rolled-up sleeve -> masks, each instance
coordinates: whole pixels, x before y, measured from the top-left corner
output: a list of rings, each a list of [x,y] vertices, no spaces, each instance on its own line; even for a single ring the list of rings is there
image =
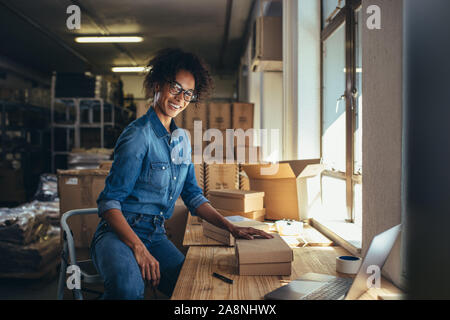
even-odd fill
[[[198,185],[195,175],[194,163],[193,165],[192,161],[188,166],[188,171],[187,175],[181,194],[181,196],[186,206],[189,210],[192,215],[197,216],[196,211],[199,206],[204,203],[209,201],[204,197],[202,189]]]
[[[114,151],[114,160],[110,172],[105,181],[105,188],[100,194],[97,200],[98,210],[99,217],[106,211],[113,208],[121,210],[121,204],[128,196],[131,193],[140,174],[142,166],[142,162],[148,147],[147,138],[144,130],[131,126],[126,128],[117,141]]]

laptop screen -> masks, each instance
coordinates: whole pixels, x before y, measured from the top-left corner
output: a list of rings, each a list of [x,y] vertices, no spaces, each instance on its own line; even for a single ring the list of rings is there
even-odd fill
[[[381,278],[381,270],[389,255],[401,229],[401,225],[400,224],[381,233],[374,237],[371,243],[363,262],[353,283],[345,298],[347,300],[353,300],[358,298],[369,289],[371,283],[367,283],[369,279],[375,272],[379,271],[379,275]]]

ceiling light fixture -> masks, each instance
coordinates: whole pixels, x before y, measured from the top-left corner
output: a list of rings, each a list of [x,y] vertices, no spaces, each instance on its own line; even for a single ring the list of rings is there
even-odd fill
[[[147,71],[147,67],[139,66],[141,67],[112,67],[112,71],[115,72],[143,72]]]
[[[85,36],[83,37],[77,37],[76,36],[75,41],[79,43],[131,43],[142,42],[143,38],[139,36],[89,36]]]

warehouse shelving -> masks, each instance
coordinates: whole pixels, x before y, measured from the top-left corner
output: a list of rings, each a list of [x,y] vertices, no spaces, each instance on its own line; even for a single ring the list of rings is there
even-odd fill
[[[50,109],[45,107],[41,107],[22,102],[0,100],[0,159],[2,171],[2,182],[8,190],[2,189],[2,193],[1,202],[13,203],[17,204],[22,202],[29,198],[35,190],[41,173],[48,170],[50,142],[50,131],[48,126],[50,119]],[[10,192],[14,185],[19,189],[13,190],[16,192]]]
[[[55,91],[57,78],[55,72],[52,77],[50,119],[51,117],[51,170],[55,173],[57,156],[68,156],[71,152],[71,148],[89,148],[93,147],[84,145],[82,137],[83,133],[87,134],[90,129],[97,129],[100,131],[98,137],[95,141],[99,143],[95,147],[105,148],[105,129],[108,128],[120,130],[128,123],[133,115],[127,110],[122,107],[106,102],[103,98],[95,97],[55,97]],[[58,148],[55,138],[57,137],[56,130],[62,128],[65,132],[65,144],[63,148]],[[57,106],[61,108],[63,116],[57,119],[55,111]],[[115,141],[108,141],[107,147],[111,148]]]

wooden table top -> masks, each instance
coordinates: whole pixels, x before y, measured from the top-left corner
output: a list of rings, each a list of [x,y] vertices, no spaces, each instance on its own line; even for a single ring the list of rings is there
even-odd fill
[[[189,250],[171,299],[176,300],[217,300],[242,299],[257,300],[262,299],[265,294],[309,272],[315,272],[336,275],[335,266],[335,260],[337,256],[348,254],[346,250],[340,247],[312,247],[294,248],[294,260],[292,264],[292,274],[288,276],[238,276],[237,271],[234,247],[212,246],[191,246]],[[213,271],[234,280],[232,286],[212,276]]]
[[[292,274],[288,276],[238,276],[237,271],[234,247],[214,246],[191,246],[189,250],[171,299],[176,300],[260,300],[269,292],[305,274],[310,272],[349,277],[348,275],[337,273],[335,269],[335,261],[336,257],[350,254],[341,247],[310,247],[294,248],[294,260],[292,264]],[[398,289],[383,278],[381,283],[382,289],[372,289],[359,298],[369,300],[377,299],[380,293],[386,294],[401,293]],[[233,284],[226,283],[212,276],[213,271],[234,280]]]
[[[224,246],[224,244],[203,235],[203,230],[202,225],[198,222],[196,217],[192,217],[189,213],[183,241],[183,246]],[[333,241],[326,237],[314,228],[307,224],[304,224],[304,228],[301,237],[302,239],[298,240],[299,236],[285,236],[284,238],[291,247],[316,246],[334,246]],[[271,228],[271,232],[275,231],[274,227]]]

